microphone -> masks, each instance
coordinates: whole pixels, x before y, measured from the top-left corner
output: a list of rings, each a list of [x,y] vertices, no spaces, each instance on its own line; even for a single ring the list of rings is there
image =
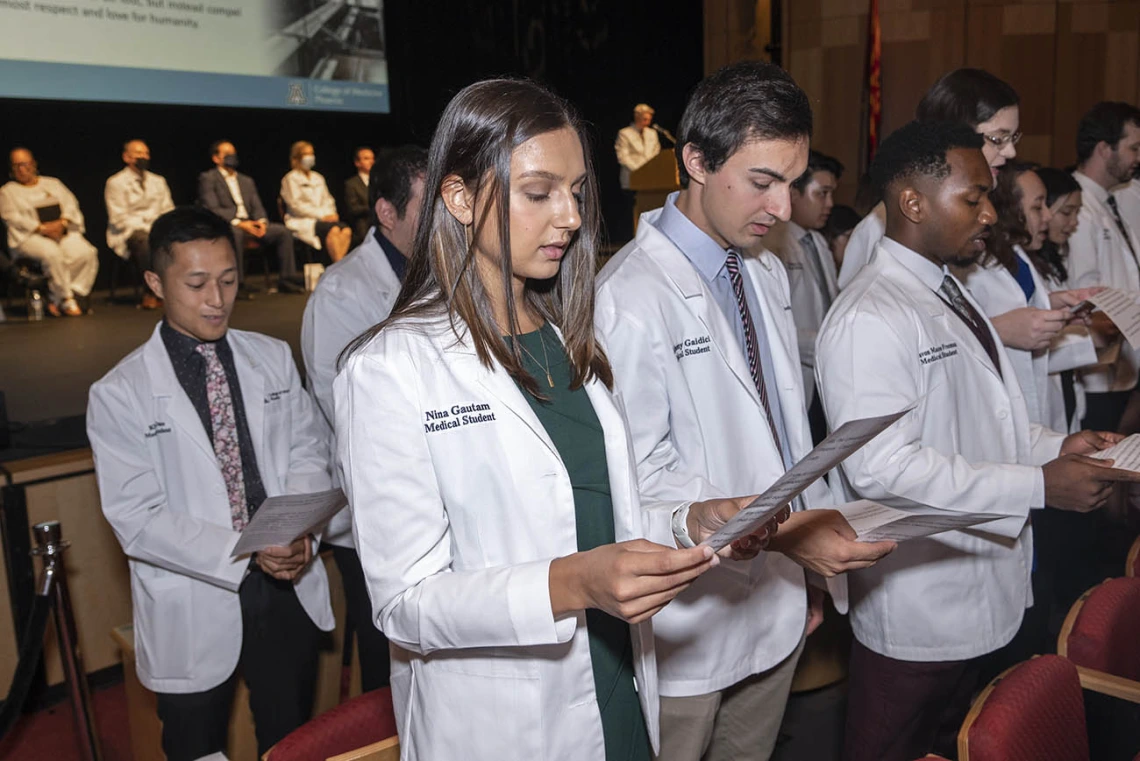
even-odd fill
[[[662,134],[670,141],[675,145],[677,142],[676,138],[667,130],[656,123],[652,123],[651,128],[658,132]]]

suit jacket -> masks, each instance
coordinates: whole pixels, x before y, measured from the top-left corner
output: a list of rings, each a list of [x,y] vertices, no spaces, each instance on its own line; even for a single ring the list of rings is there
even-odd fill
[[[198,184],[198,203],[227,220],[234,220],[237,215],[237,204],[232,195],[226,182],[219,169],[213,168],[200,173]],[[238,172],[238,182],[244,204],[250,219],[256,220],[268,218],[253,179],[247,175]]]
[[[369,202],[369,192],[368,187],[358,174],[355,174],[345,182],[344,198],[346,211],[345,219],[353,227],[353,241],[364,241],[370,225],[371,209]]]

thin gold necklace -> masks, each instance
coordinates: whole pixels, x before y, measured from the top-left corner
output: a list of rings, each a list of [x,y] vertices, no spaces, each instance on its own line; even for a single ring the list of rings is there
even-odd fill
[[[554,389],[554,383],[550,369],[547,352],[542,334],[541,326],[537,332],[538,332],[544,355],[544,362],[540,364],[537,359],[527,348],[520,338],[516,338],[518,344],[536,365],[541,365],[545,372],[549,387]]]

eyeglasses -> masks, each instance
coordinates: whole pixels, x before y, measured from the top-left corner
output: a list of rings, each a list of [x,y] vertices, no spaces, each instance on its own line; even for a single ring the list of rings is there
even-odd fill
[[[1022,137],[1022,132],[1019,130],[1013,133],[997,135],[983,134],[984,139],[996,147],[1001,148],[1007,145],[1016,145]]]
[[[35,163],[34,161],[27,161],[23,162],[16,162],[12,164],[13,169],[28,168],[34,167]]]

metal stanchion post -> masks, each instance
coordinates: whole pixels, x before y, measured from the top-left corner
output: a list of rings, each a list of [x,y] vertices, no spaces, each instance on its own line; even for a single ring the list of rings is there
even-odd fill
[[[43,569],[36,593],[42,596],[51,594],[53,598],[53,611],[60,653],[64,668],[73,715],[76,737],[82,761],[101,761],[101,752],[91,709],[90,691],[82,661],[74,618],[70,602],[63,555],[69,543],[62,541],[60,522],[52,521],[34,525],[33,532],[37,546],[33,553],[43,558]]]

